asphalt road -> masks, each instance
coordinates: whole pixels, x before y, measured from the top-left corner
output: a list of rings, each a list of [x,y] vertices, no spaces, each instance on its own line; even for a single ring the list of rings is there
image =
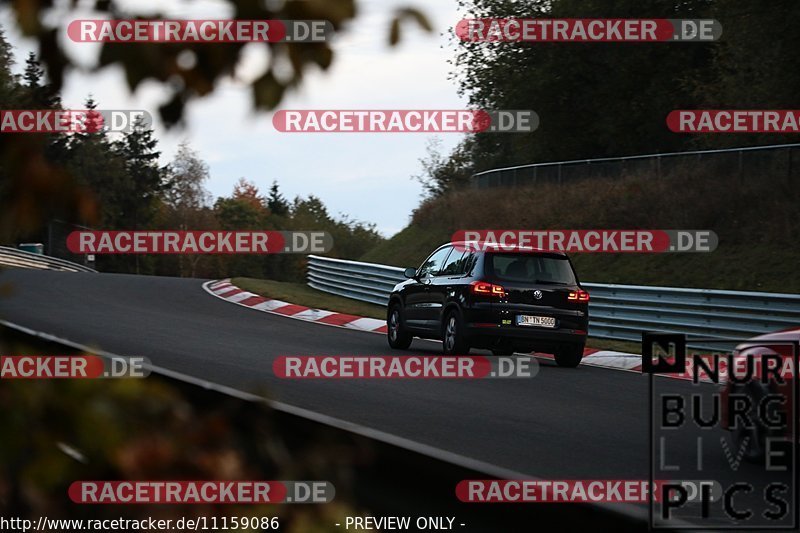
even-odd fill
[[[277,379],[272,373],[271,361],[279,355],[376,355],[392,353],[382,335],[319,325],[247,309],[223,301],[201,290],[201,280],[106,274],[61,273],[24,270],[0,271],[0,285],[9,287],[12,293],[0,299],[0,319],[118,354],[147,356],[155,365],[245,391],[255,392],[297,406],[529,475],[547,479],[647,479],[649,466],[648,378],[634,373],[585,366],[564,370],[544,361],[537,377],[527,380],[369,380],[293,381]],[[719,448],[709,447],[704,455],[704,477],[726,482],[749,477],[763,481],[769,477],[747,464],[734,471]],[[696,448],[688,436],[666,458],[670,463],[696,464]],[[439,344],[416,340],[407,354],[438,354]],[[659,379],[659,391],[686,391],[687,382]]]

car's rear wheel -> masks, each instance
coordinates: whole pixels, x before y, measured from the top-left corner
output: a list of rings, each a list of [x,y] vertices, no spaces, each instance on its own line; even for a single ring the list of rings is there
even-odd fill
[[[582,360],[584,348],[584,344],[566,344],[559,347],[556,351],[554,355],[557,365],[562,367],[573,368],[578,366]]]
[[[396,349],[407,349],[411,344],[413,337],[405,328],[404,325],[400,305],[396,303],[390,306],[387,316],[387,339],[391,348]]]
[[[456,310],[452,310],[446,314],[443,324],[442,341],[443,349],[443,353],[449,355],[468,355],[470,348],[469,343],[466,337],[461,316]]]

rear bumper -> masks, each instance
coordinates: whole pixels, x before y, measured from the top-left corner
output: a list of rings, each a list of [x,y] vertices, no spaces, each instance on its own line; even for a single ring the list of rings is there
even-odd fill
[[[501,337],[527,339],[535,339],[559,341],[574,340],[585,340],[587,334],[586,330],[570,329],[561,329],[530,326],[491,326],[480,323],[476,324],[466,323],[467,330],[470,335],[487,335]]]
[[[475,346],[491,347],[492,345],[505,344],[521,348],[528,348],[535,351],[548,351],[565,344],[585,344],[588,331],[588,312],[578,309],[561,309],[531,306],[505,306],[501,308],[494,306],[477,306],[465,312],[465,325],[468,335]],[[520,326],[516,324],[516,317],[521,314],[551,317],[556,318],[556,327],[552,328],[536,326]]]

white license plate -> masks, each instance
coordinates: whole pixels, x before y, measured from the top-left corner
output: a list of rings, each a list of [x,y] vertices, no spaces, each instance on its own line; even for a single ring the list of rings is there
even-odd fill
[[[555,328],[555,318],[551,317],[547,317],[526,315],[517,315],[517,325],[524,326],[535,326],[551,328]]]

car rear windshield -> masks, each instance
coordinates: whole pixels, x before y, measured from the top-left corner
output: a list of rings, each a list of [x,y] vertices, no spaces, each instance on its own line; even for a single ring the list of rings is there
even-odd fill
[[[497,279],[507,281],[567,285],[576,285],[576,277],[569,261],[565,256],[558,255],[527,253],[495,253],[487,255],[487,273]]]

